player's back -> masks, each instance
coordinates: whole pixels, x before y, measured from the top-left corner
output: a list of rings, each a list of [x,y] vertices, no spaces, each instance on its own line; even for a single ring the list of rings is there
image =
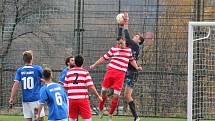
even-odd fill
[[[17,69],[16,76],[15,75],[15,80],[19,80],[17,81],[21,82],[22,89],[23,101],[24,102],[29,102],[38,101],[39,99],[39,93],[40,89],[42,86],[41,82],[42,72],[42,67],[41,67],[37,65],[26,65],[24,66],[23,66]]]
[[[88,87],[92,85],[93,85],[93,83],[90,75],[88,71],[80,67],[75,67],[71,69],[67,72],[67,73],[64,84],[65,89],[68,90],[68,98],[71,99],[88,99],[89,95],[88,97]]]
[[[64,89],[59,84],[55,83],[50,83],[48,84],[43,86],[41,90],[42,91],[44,91],[48,98],[46,99],[48,99],[47,104],[48,104],[49,116],[49,120],[51,120],[62,119],[67,118],[68,114],[68,113],[67,96]]]
[[[130,48],[131,48],[133,57],[135,58],[133,59],[137,61],[139,58],[139,56],[140,48],[138,44],[131,44],[127,46]],[[137,71],[131,64],[130,62],[128,66],[128,71]],[[132,41],[133,41],[133,40],[132,39]]]
[[[122,49],[123,48],[119,48],[119,46],[115,46],[111,48],[108,53],[105,54],[104,57],[106,60],[108,57],[108,56],[112,58],[110,61],[109,65],[108,66],[122,71],[126,71],[128,66],[129,60],[132,59],[132,54],[131,49],[127,47]]]

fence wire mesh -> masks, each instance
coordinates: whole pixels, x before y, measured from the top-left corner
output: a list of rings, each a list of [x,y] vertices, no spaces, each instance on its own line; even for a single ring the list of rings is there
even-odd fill
[[[82,54],[85,58],[85,67],[91,65],[112,46],[116,43],[116,38],[118,27],[115,20],[115,16],[119,13],[127,10],[129,14],[129,30],[131,34],[139,32],[150,32],[154,33],[153,39],[150,43],[145,42],[142,48],[139,63],[143,66],[144,71],[140,72],[138,81],[135,86],[133,95],[136,103],[138,112],[140,116],[173,117],[186,117],[187,85],[187,29],[188,21],[213,21],[215,18],[215,2],[211,0],[133,0],[55,0],[0,0],[0,28],[1,42],[0,46],[1,50],[0,63],[0,103],[1,109],[6,108],[14,78],[15,69],[22,65],[22,52],[29,49],[33,50],[34,54],[34,63],[44,67],[48,66],[54,71],[54,80],[58,80],[58,76],[61,70],[64,66],[64,61],[67,56],[71,55]],[[103,78],[105,71],[105,64],[94,70],[90,71],[96,87],[100,90],[100,84]],[[122,93],[120,104],[117,111],[117,115],[130,115],[123,112],[126,108]],[[21,106],[21,91],[19,91],[16,101],[16,107]],[[92,98],[92,102],[96,109],[97,101]]]

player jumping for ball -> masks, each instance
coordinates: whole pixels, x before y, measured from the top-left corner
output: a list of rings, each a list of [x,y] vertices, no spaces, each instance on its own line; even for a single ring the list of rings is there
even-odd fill
[[[103,64],[105,61],[110,60],[110,63],[108,64],[106,73],[104,79],[102,83],[102,89],[101,94],[103,99],[104,100],[99,102],[99,114],[100,118],[102,118],[105,101],[107,100],[107,92],[109,89],[113,89],[114,91],[114,95],[113,93],[111,104],[109,110],[109,121],[112,121],[112,117],[115,110],[118,104],[120,94],[122,89],[125,76],[128,67],[128,63],[130,62],[136,70],[142,70],[142,67],[139,67],[136,62],[133,58],[132,56],[132,52],[130,48],[126,47],[126,42],[125,38],[121,37],[118,41],[118,44],[110,49],[105,55],[98,60],[92,65],[89,67],[92,69],[96,68],[99,65]]]
[[[134,118],[134,121],[139,121],[140,119],[137,114],[134,101],[133,102],[132,94],[134,85],[138,78],[138,70],[134,67],[133,67],[131,63],[128,64],[128,68],[127,70],[125,79],[126,83],[125,92],[124,96],[126,100],[129,105],[129,107]],[[131,40],[128,30],[128,13],[126,12],[124,12],[124,22],[121,24],[120,24],[118,36],[121,37],[122,35],[122,31],[124,27],[124,32],[126,40],[126,45],[130,48],[131,48],[134,59],[137,61],[139,57],[140,45],[142,45],[144,41],[144,39],[142,35],[140,34],[135,34]]]

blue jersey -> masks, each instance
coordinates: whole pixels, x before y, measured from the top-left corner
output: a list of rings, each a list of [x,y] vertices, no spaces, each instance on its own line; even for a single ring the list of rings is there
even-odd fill
[[[48,112],[49,110],[48,120],[59,120],[64,119],[68,117],[68,110],[67,97],[64,89],[59,84],[55,83],[50,83],[43,86],[40,91],[40,98],[39,103],[41,104],[43,104],[47,103],[48,105]]]
[[[68,67],[65,67],[61,73],[59,77],[59,82],[64,83],[65,78],[66,74],[69,69]]]
[[[37,65],[26,65],[17,69],[14,82],[15,81],[19,81],[20,84],[21,82],[22,88],[22,98],[23,102],[29,102],[38,101],[39,99],[39,92],[42,86],[41,82],[42,72],[42,67],[41,67]]]

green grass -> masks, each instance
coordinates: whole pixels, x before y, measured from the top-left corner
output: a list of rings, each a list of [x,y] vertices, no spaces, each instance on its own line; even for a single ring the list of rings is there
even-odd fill
[[[24,120],[23,116],[14,116],[0,115],[0,121],[24,121]],[[186,121],[186,119],[182,119],[168,118],[142,118],[141,116],[141,121]],[[133,118],[132,117],[120,116],[115,116],[114,118],[113,116],[113,121],[133,121]],[[103,116],[105,117],[103,119],[99,119],[97,116],[93,116],[93,121],[107,121],[107,116]],[[47,116],[45,120],[46,121],[47,121]],[[79,121],[84,121],[80,119]]]

